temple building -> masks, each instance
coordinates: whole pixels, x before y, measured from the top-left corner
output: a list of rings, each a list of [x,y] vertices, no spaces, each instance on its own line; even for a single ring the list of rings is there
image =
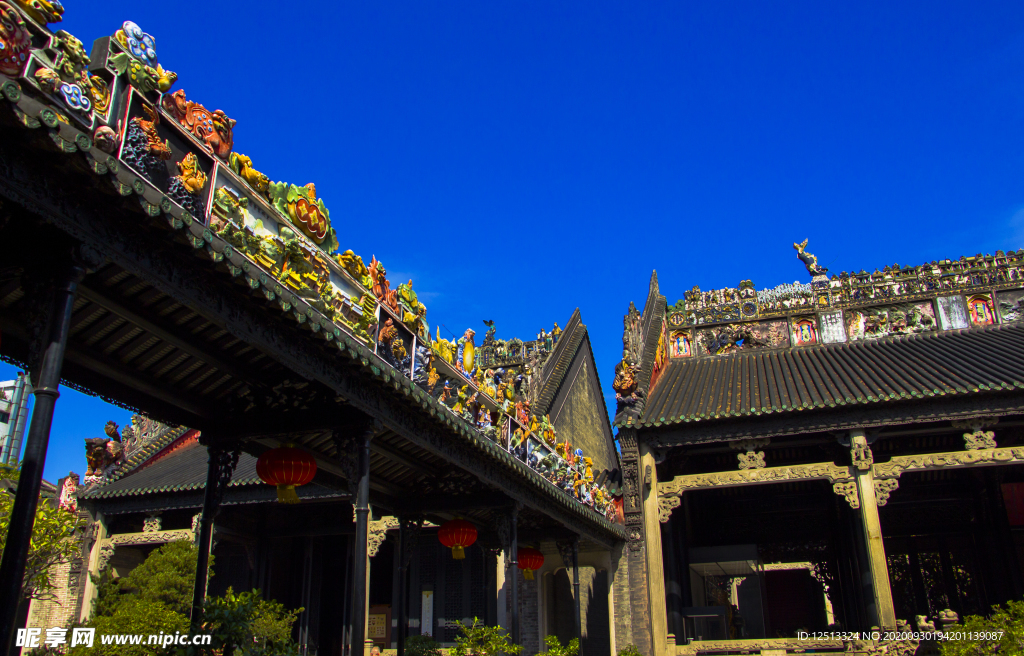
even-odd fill
[[[61,481],[63,502],[88,521],[80,559],[67,565],[66,590],[53,602],[33,602],[28,624],[46,619],[51,627],[89,618],[97,590],[90,577],[109,569],[116,578],[125,576],[162,543],[194,539],[204,495],[208,454],[195,429],[166,426],[137,414],[129,426],[106,425],[106,436],[86,440],[87,472],[81,484],[76,474]],[[347,590],[353,561],[355,532],[351,495],[326,481],[315,480],[297,489],[300,505],[279,505],[275,489],[259,479],[256,457],[243,452],[224,496],[213,534],[214,573],[208,594],[257,589],[290,608],[304,607],[293,631],[300,646],[307,654],[342,654],[345,628],[351,621]],[[400,483],[377,484],[383,493],[398,495],[431,494],[447,489],[455,496],[450,511],[429,513],[402,563],[398,518],[375,510],[369,526],[370,564],[368,638],[383,650],[397,647],[399,577],[408,570],[408,635],[429,635],[442,644],[453,644],[457,620],[470,624],[475,616],[491,625],[508,626],[508,597],[500,547],[487,499],[467,500],[454,480],[423,464]],[[562,329],[557,326],[530,341],[496,339],[493,322],[476,356],[482,370],[500,370],[510,381],[525,375],[525,391],[534,411],[549,420],[555,435],[590,454],[600,482],[618,480],[618,461],[587,332],[577,309]],[[562,555],[572,558],[554,532],[519,530],[519,541],[544,553],[544,564],[520,583],[521,642],[538,652],[546,634],[556,634],[564,643],[574,638],[572,574]],[[579,555],[583,621],[583,655],[603,656],[610,653],[609,554],[585,551]],[[457,561],[438,539],[439,527],[458,516],[468,518],[481,528],[479,540]],[[375,445],[371,471],[389,467],[388,461],[400,456],[383,444]],[[119,445],[117,458],[111,458],[110,444]],[[323,439],[297,435],[295,440]]]
[[[132,21],[116,22],[88,48],[76,36],[52,27],[64,18],[61,4],[44,0],[10,0],[0,3],[0,252],[6,272],[0,281],[0,357],[28,374],[35,396],[0,574],[0,653],[13,644],[24,604],[24,569],[54,412],[62,412],[58,388],[68,385],[137,412],[131,426],[106,425],[105,435],[86,439],[88,469],[80,481],[68,476],[58,490],[61,508],[88,516],[81,556],[67,570],[68,621],[88,616],[97,592],[87,574],[109,569],[123,576],[160,543],[193,539],[197,546],[196,583],[189,613],[193,628],[202,627],[207,592],[254,589],[303,612],[294,631],[305,654],[360,656],[376,645],[402,652],[406,635],[427,634],[451,644],[457,621],[479,618],[506,628],[512,640],[536,654],[544,636],[582,637],[582,653],[595,656],[622,647],[613,627],[628,613],[629,578],[624,557],[621,470],[586,328],[578,313],[529,339],[500,339],[491,321],[481,344],[473,327],[448,340],[429,328],[427,310],[410,280],[393,286],[383,262],[343,248],[355,216],[335,224],[315,184],[270,180],[234,140],[236,120],[187,96],[148,32]],[[307,149],[291,117],[281,114],[280,135]],[[34,617],[57,617],[41,606],[28,611]],[[210,553],[216,557],[213,579],[208,579]]]
[[[799,640],[801,632],[864,632],[874,627],[930,630],[1024,595],[1024,310],[1024,250],[835,275],[819,265],[804,243],[794,244],[811,280],[760,290],[748,279],[733,288],[703,291],[695,287],[669,306],[654,274],[642,314],[631,305],[624,324],[623,358],[615,370],[618,436],[622,445],[624,509],[631,577],[634,586],[633,637],[645,655],[857,650],[856,640]],[[914,643],[896,653],[935,648]]]

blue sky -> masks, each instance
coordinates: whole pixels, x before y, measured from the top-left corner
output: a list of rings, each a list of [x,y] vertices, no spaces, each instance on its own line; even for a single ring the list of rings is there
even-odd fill
[[[1024,5],[1017,2],[603,2],[313,2],[294,4],[211,1],[185,9],[182,4],[66,1],[64,28],[88,43],[130,18],[156,37],[161,64],[176,72],[189,98],[236,118],[235,146],[274,180],[316,184],[329,209],[343,248],[383,260],[395,284],[411,278],[429,309],[427,319],[457,333],[493,318],[500,337],[529,337],[580,308],[593,340],[606,395],[621,348],[621,318],[631,300],[642,304],[653,268],[671,304],[694,284],[708,290],[751,278],[759,288],[808,278],[791,245],[809,237],[809,250],[835,272],[1024,247]],[[84,469],[82,437],[101,434],[104,420],[128,416],[69,391],[59,400],[46,478]]]

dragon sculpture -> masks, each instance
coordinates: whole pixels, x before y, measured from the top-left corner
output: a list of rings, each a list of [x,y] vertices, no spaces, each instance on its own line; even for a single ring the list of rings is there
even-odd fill
[[[823,275],[827,273],[828,269],[818,264],[818,260],[816,256],[810,253],[805,250],[809,240],[805,239],[802,243],[794,243],[793,246],[798,252],[798,257],[804,264],[808,272],[813,276]]]

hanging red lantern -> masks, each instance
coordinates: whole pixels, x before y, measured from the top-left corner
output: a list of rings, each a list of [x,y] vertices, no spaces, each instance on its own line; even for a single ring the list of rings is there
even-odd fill
[[[443,545],[452,549],[452,554],[454,559],[461,560],[465,558],[464,549],[475,543],[477,538],[477,531],[475,527],[471,522],[461,519],[454,519],[443,524],[440,528],[438,534],[439,540]]]
[[[529,547],[518,548],[517,555],[517,564],[518,568],[524,570],[524,580],[534,580],[533,572],[541,568],[544,563],[544,556],[539,550]]]
[[[294,487],[308,484],[315,476],[317,469],[315,458],[308,453],[289,444],[273,449],[262,454],[258,459],[256,469],[258,475],[262,481],[268,484],[277,486],[278,501],[282,503],[294,504],[300,502]]]

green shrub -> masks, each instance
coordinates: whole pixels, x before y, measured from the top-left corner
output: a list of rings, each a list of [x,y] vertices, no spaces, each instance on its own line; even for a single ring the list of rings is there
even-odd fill
[[[263,600],[258,591],[236,594],[229,587],[224,596],[209,598],[204,608],[204,623],[202,631],[212,633],[212,648],[226,654],[235,654],[239,656],[287,656],[298,655],[297,647],[291,639],[291,628],[302,608],[290,611],[276,601]]]
[[[562,646],[557,636],[549,635],[544,638],[545,645],[549,648],[544,652],[542,652],[536,656],[578,656],[580,647],[578,638],[573,638],[566,646]]]
[[[492,655],[502,653],[511,656],[516,656],[522,652],[523,646],[512,643],[505,629],[498,627],[488,627],[474,617],[472,625],[467,627],[460,621],[455,622],[461,634],[455,637],[456,647],[451,650],[451,654],[463,656],[475,656]]]
[[[151,645],[103,645],[99,636],[110,634],[140,634],[144,635],[188,633],[198,551],[191,542],[174,542],[159,547],[125,577],[114,579],[109,568],[93,579],[99,589],[91,618],[85,626],[97,629],[93,648],[75,647],[70,656],[149,656],[157,651],[192,656],[217,653],[226,656],[298,656],[297,647],[291,638],[292,626],[302,609],[288,611],[281,603],[262,599],[259,590],[237,594],[230,588],[222,597],[209,597],[204,607],[203,624],[198,633],[212,634],[212,644],[205,647],[173,647],[161,650]]]
[[[962,625],[952,625],[945,630],[952,634],[982,634],[978,637],[992,636],[996,639],[976,639],[944,640],[939,643],[939,649],[942,656],[986,656],[990,654],[1006,655],[1015,654],[1024,654],[1024,601],[1010,601],[1005,608],[993,605],[993,613],[990,617],[968,616]]]
[[[636,645],[630,644],[623,649],[618,652],[617,656],[643,656]]]
[[[409,636],[405,642],[405,652],[406,656],[442,656],[441,646],[431,636],[423,635]]]

